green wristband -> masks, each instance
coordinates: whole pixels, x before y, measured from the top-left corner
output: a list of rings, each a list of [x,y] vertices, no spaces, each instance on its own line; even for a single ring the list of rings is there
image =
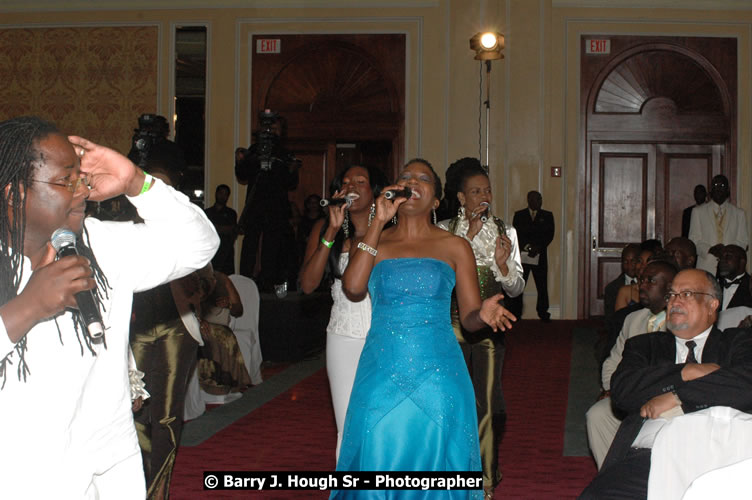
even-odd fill
[[[334,241],[328,241],[322,237],[321,240],[320,240],[323,245],[330,249],[331,249],[334,243]]]
[[[153,176],[147,173],[145,173],[145,178],[143,186],[139,194],[139,195],[144,193],[148,191],[152,184],[153,180]]]

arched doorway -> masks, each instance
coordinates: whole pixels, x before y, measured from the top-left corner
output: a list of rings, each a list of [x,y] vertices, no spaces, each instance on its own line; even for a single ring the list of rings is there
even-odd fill
[[[254,36],[254,49],[260,39],[277,39],[281,49],[279,53],[265,54],[253,52],[252,117],[265,108],[275,111],[286,121],[287,147],[302,161],[299,186],[290,196],[291,201],[302,210],[304,198],[313,193],[324,195],[332,178],[342,169],[351,164],[365,163],[380,167],[391,180],[404,157],[405,56],[405,34],[386,34],[360,35],[275,35]]]
[[[722,173],[735,180],[736,130],[736,39],[716,38],[605,36],[582,36],[581,99],[582,104],[581,153],[584,163],[582,172],[585,218],[581,232],[583,270],[580,289],[584,290],[581,317],[603,314],[602,296],[605,285],[620,273],[620,253],[625,244],[656,237],[664,243],[680,233],[682,210],[693,204],[692,189],[697,184],[708,184],[713,175]],[[590,55],[586,50],[589,39],[610,39],[611,54]]]

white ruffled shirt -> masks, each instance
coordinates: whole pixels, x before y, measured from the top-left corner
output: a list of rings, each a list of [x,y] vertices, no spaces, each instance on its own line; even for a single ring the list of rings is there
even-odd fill
[[[501,283],[506,296],[515,297],[521,294],[525,287],[518,240],[516,231],[512,226],[506,225],[506,234],[511,243],[511,251],[506,262],[509,271],[507,276],[503,276],[494,257],[495,252],[496,240],[499,235],[499,227],[490,216],[473,239],[468,239],[469,221],[464,217],[460,217],[455,230],[455,234],[464,238],[469,242],[475,256],[477,266],[485,266],[490,267],[497,282]],[[448,232],[450,219],[446,219],[436,224]]]

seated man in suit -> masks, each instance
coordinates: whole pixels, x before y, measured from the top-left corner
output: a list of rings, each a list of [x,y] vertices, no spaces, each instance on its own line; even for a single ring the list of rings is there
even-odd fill
[[[652,440],[664,422],[660,417],[692,412],[713,406],[727,406],[746,412],[752,411],[752,335],[746,329],[729,329],[723,332],[714,327],[721,296],[720,288],[712,274],[698,270],[684,270],[677,274],[667,295],[667,331],[635,337],[627,341],[621,361],[611,380],[611,396],[614,405],[628,413],[618,431],[600,472],[581,495],[580,499],[646,498],[651,455]]]
[[[750,294],[749,286],[750,276],[746,271],[747,258],[745,250],[736,245],[725,245],[721,253],[717,271],[723,291],[723,297],[721,310],[742,306],[752,306],[752,294]]]
[[[680,271],[681,270],[695,268],[697,259],[697,252],[695,244],[689,239],[685,237],[676,237],[671,239],[665,247],[665,251],[675,259]]]
[[[610,385],[611,377],[621,360],[625,343],[629,338],[646,333],[665,331],[666,311],[665,296],[668,292],[672,281],[677,272],[676,266],[669,262],[658,260],[649,263],[642,273],[639,289],[640,302],[645,308],[633,312],[626,317],[623,327],[608,357],[603,363],[601,375],[603,389],[598,401],[587,412],[586,419],[589,444],[598,468],[600,469],[613,439],[620,425],[623,414],[616,415],[612,408],[610,397]]]
[[[628,285],[637,281],[637,265],[639,261],[640,251],[640,246],[636,243],[630,243],[623,248],[621,256],[621,265],[622,273],[613,280],[607,284],[604,290],[604,315],[607,322],[614,313],[614,307],[619,289],[624,285]]]

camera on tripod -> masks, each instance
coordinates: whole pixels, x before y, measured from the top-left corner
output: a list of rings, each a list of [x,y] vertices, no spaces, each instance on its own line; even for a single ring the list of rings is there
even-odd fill
[[[138,129],[134,129],[134,134],[132,138],[132,145],[131,152],[137,152],[137,157],[136,162],[140,168],[146,169],[149,154],[154,145],[166,139],[166,136],[169,131],[169,125],[165,117],[159,115],[146,113],[141,115],[138,119]]]

